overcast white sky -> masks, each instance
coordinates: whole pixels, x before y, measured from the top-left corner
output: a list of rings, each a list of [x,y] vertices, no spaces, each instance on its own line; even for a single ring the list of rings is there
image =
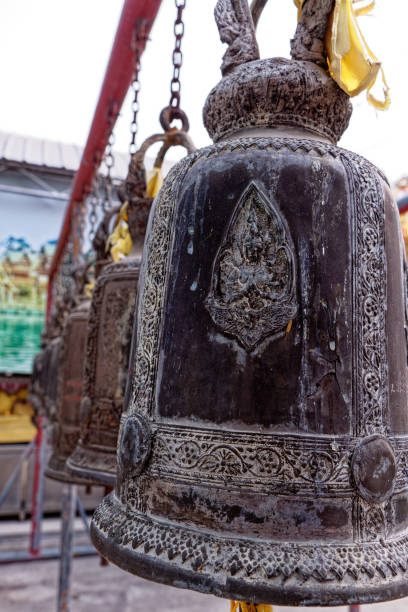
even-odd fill
[[[85,144],[123,3],[122,0],[0,0],[0,41],[1,63],[0,130],[80,144]],[[387,112],[377,111],[368,105],[363,94],[353,100],[354,112],[350,127],[340,144],[364,155],[382,168],[393,181],[408,173],[407,138],[407,120],[408,0],[378,0],[373,16],[360,18],[361,26],[372,49],[383,63],[391,89],[392,105]],[[213,17],[214,0],[188,0],[185,14],[186,32],[183,44],[184,63],[182,70],[182,106],[190,117],[191,135],[197,147],[209,144],[209,138],[202,124],[201,111],[206,95],[220,77],[219,67],[225,48],[219,41]],[[139,140],[159,130],[158,117],[160,110],[168,104],[173,38],[174,0],[164,0],[143,60],[141,101]],[[291,0],[270,0],[257,31],[262,57],[289,56],[289,41],[296,27],[296,11]],[[130,102],[126,99],[116,130],[116,149],[127,151],[129,139]]]

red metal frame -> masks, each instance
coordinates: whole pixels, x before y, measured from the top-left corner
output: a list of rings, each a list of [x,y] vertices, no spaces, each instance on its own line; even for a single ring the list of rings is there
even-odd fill
[[[150,32],[161,4],[161,0],[125,0],[100,94],[79,168],[74,177],[74,181],[55,253],[50,267],[47,310],[47,320],[49,315],[54,277],[60,263],[70,232],[72,216],[76,205],[81,202],[90,190],[91,181],[100,163],[100,156],[104,151],[123,102],[132,80],[134,64],[134,56],[133,43],[135,28],[139,22],[144,21],[146,36]],[[140,42],[139,46],[141,55],[145,46],[145,42]]]

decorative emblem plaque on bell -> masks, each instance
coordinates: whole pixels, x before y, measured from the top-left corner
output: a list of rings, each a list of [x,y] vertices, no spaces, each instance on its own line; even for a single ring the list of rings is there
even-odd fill
[[[127,202],[126,207],[127,222],[133,247],[129,255],[106,267],[98,279],[93,294],[88,329],[84,375],[84,386],[81,410],[81,436],[75,450],[67,462],[67,467],[72,474],[106,486],[114,486],[116,472],[116,449],[120,418],[122,411],[129,364],[129,355],[136,304],[137,290],[145,232],[153,197],[146,196],[147,187],[144,160],[147,149],[156,142],[163,142],[154,166],[156,170],[160,169],[166,152],[173,144],[185,145],[191,153],[193,146],[185,133],[177,131],[170,134],[158,134],[147,139],[132,157],[127,178],[119,192],[122,199]]]
[[[139,290],[137,322],[130,367],[132,381],[120,427],[116,489],[97,509],[92,524],[92,541],[104,556],[126,570],[152,580],[238,600],[289,605],[333,605],[376,602],[408,594],[408,436],[405,266],[398,213],[385,178],[368,160],[334,145],[348,125],[352,104],[324,68],[323,43],[330,12],[313,15],[311,0],[305,6],[292,47],[295,59],[260,59],[246,0],[218,0],[216,15],[221,37],[230,46],[223,63],[223,80],[211,91],[204,108],[204,123],[216,143],[189,156],[172,169],[154,203],[146,239]]]

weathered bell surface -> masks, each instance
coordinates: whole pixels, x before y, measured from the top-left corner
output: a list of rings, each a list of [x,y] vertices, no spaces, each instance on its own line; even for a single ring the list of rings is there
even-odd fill
[[[46,412],[45,393],[47,372],[48,368],[49,352],[45,338],[43,337],[41,349],[35,356],[30,380],[29,397],[29,401],[38,416],[45,416]]]
[[[109,486],[114,486],[116,474],[116,455],[117,439],[128,374],[130,346],[134,321],[139,273],[147,223],[153,197],[146,197],[147,186],[144,159],[147,148],[157,142],[163,142],[155,163],[155,168],[160,168],[166,151],[175,144],[190,147],[190,143],[186,134],[175,131],[172,135],[158,134],[146,139],[140,148],[131,159],[127,178],[119,188],[119,195],[126,204],[127,222],[133,247],[129,255],[106,267],[97,281],[93,295],[88,330],[84,377],[84,387],[81,414],[81,435],[75,451],[67,461],[67,466],[72,474]]]
[[[81,432],[80,439],[73,453],[67,461],[67,467],[74,476],[81,477],[93,482],[113,486],[116,474],[116,449],[120,418],[122,411],[129,361],[129,354],[135,310],[143,241],[152,198],[139,198],[128,203],[128,213],[129,227],[134,247],[130,256],[105,267],[98,279],[93,294],[88,329],[85,361],[83,397],[81,407]]]
[[[42,333],[41,351],[34,357],[33,368],[30,381],[30,391],[29,400],[38,415],[46,417],[48,421],[52,421],[55,417],[59,360],[59,356],[62,339],[62,331],[67,312],[66,305],[58,302],[55,307],[49,322]]]
[[[62,336],[59,335],[54,338],[50,339],[46,347],[47,354],[46,367],[47,372],[45,390],[45,415],[49,422],[54,422],[56,418],[56,407],[58,384],[60,357],[62,342]]]
[[[66,460],[75,448],[79,435],[79,412],[82,393],[82,379],[86,337],[90,303],[90,300],[82,300],[72,311],[68,316],[63,331],[58,372],[58,383],[55,421],[53,422],[52,441],[52,453],[45,471],[46,476],[64,482],[76,484],[92,484],[82,479],[73,478],[66,469]]]
[[[86,298],[85,284],[88,280],[87,274],[90,263],[79,264],[73,274],[77,293],[72,304],[57,304],[55,316],[56,321],[51,321],[49,334],[56,328],[63,329],[63,333],[53,341],[49,363],[49,375],[47,379],[47,388],[48,396],[58,398],[54,404],[49,400],[47,415],[51,423],[51,441],[53,451],[46,470],[46,475],[57,480],[74,484],[92,484],[92,481],[71,474],[67,468],[66,461],[76,447],[80,433],[80,409],[82,397],[85,349],[90,311],[90,300]],[[111,221],[121,208],[116,206],[106,211],[98,227],[92,242],[95,259],[95,274],[97,275],[112,259],[107,255],[105,247]],[[71,312],[67,306],[71,306]]]
[[[334,146],[348,124],[351,111],[349,99],[319,65],[301,59],[299,37],[295,60],[259,60],[246,2],[223,1],[216,8],[222,38],[231,46],[224,60],[224,77],[209,95],[204,112],[205,124],[217,143],[185,158],[170,172],[154,204],[148,230],[139,287],[137,322],[130,367],[132,381],[120,427],[116,489],[97,509],[92,524],[92,540],[104,556],[126,570],[152,580],[238,600],[280,604],[325,605],[377,602],[408,594],[408,444],[406,314],[406,276],[398,213],[385,178],[368,160]],[[321,36],[321,49],[326,27],[313,27]],[[309,36],[310,47],[319,50],[318,41]],[[310,24],[302,20],[303,34]]]

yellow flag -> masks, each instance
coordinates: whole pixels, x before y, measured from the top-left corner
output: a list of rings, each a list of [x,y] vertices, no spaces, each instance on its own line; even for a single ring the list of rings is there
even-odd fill
[[[163,179],[162,173],[160,168],[154,167],[153,170],[146,172],[147,178],[147,184],[146,197],[155,197],[160,189],[162,185]]]
[[[273,609],[271,605],[264,604],[260,604],[248,603],[240,601],[230,600],[230,612],[273,612]]]
[[[131,252],[133,246],[128,226],[127,207],[127,202],[125,202],[121,208],[118,221],[112,233],[109,237],[106,244],[106,250],[109,250],[114,262],[116,262],[123,258]]]
[[[304,0],[294,0],[294,3],[297,8],[298,12],[298,21],[300,20],[301,12],[302,7],[303,3]]]
[[[133,245],[128,225],[127,206],[127,202],[125,202],[121,208],[118,221],[107,241],[106,250],[109,250],[114,261],[116,262],[125,257],[131,252]],[[162,172],[160,168],[154,167],[153,170],[146,173],[147,184],[146,193],[146,197],[155,197],[157,194],[163,182]]]
[[[331,16],[328,30],[326,34],[326,47],[329,70],[331,76],[343,91],[352,97],[367,89],[367,100],[378,109],[383,110],[387,109],[390,104],[389,90],[381,64],[367,44],[357,22],[357,18],[361,15],[366,15],[374,8],[375,0],[360,7],[356,7],[362,0],[335,0],[334,8]],[[377,100],[371,92],[380,71],[382,75],[384,96],[384,101]],[[298,9],[299,18],[304,0],[293,0]]]

